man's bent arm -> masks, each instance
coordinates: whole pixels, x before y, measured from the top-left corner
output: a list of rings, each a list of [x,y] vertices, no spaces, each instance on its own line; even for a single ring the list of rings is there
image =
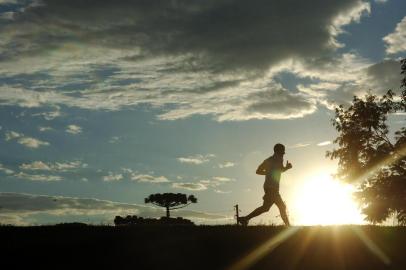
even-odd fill
[[[264,162],[257,168],[256,173],[256,174],[261,175],[266,175],[267,173],[266,167],[264,163]]]

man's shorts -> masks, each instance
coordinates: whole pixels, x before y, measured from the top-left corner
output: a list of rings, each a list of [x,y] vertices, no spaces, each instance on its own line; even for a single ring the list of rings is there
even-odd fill
[[[263,197],[263,205],[271,205],[274,203],[279,206],[280,205],[284,204],[283,200],[282,200],[281,196],[277,190],[273,189],[264,189],[265,193],[265,194]]]

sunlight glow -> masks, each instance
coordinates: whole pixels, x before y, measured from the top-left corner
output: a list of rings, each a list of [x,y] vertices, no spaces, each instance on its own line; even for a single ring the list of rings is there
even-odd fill
[[[328,172],[321,172],[312,175],[305,179],[302,186],[298,190],[291,210],[294,215],[294,223],[300,225],[327,225],[350,224],[363,224],[364,222],[356,203],[351,196],[354,191],[354,187],[351,185],[342,183],[336,180],[334,180]]]

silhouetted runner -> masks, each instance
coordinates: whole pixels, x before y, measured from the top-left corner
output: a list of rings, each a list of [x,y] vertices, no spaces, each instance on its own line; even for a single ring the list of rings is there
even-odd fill
[[[279,184],[282,172],[284,172],[293,167],[289,161],[286,162],[286,166],[283,166],[283,156],[285,153],[285,146],[279,143],[274,146],[274,154],[262,162],[257,169],[256,174],[265,175],[265,182],[263,186],[264,188],[265,194],[263,197],[263,205],[257,208],[248,215],[244,217],[238,217],[238,223],[246,226],[251,218],[255,217],[269,210],[271,206],[275,203],[279,209],[280,213],[285,225],[289,226],[290,225],[288,217],[286,211],[286,206],[281,197],[279,193]]]

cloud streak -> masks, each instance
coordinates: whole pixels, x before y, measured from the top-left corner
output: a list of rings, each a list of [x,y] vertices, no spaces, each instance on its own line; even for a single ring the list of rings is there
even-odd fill
[[[218,187],[229,182],[232,182],[236,180],[231,178],[220,176],[215,176],[208,179],[204,179],[197,182],[177,182],[172,184],[172,188],[178,189],[182,189],[194,191],[201,191],[206,190],[210,188],[213,188],[215,192],[220,193],[217,191],[219,191]]]
[[[218,167],[222,169],[225,168],[230,168],[235,166],[235,163],[228,161],[223,163],[222,163],[217,166],[220,166]]]
[[[317,146],[326,146],[332,144],[332,142],[330,141],[324,141],[319,143],[318,142]]]
[[[19,166],[21,170],[30,170],[37,171],[35,170],[44,171],[50,171],[61,172],[74,171],[80,168],[86,168],[87,164],[79,161],[63,162],[48,163],[41,161],[34,161],[30,163],[24,163]]]
[[[55,130],[51,127],[41,126],[42,127],[38,127],[38,130],[41,132],[51,131]]]
[[[182,183],[174,183],[172,184],[172,188],[179,189],[183,189],[193,191],[202,191],[207,189],[207,186],[202,183],[194,183],[188,182],[184,182]]]
[[[306,147],[311,145],[311,143],[307,143],[307,142],[305,143],[297,143],[288,147],[289,148],[293,149],[297,148],[301,148]]]
[[[209,162],[211,158],[215,157],[215,155],[211,154],[203,155],[199,154],[197,155],[184,157],[180,157],[176,159],[181,163],[191,164],[198,165]]]
[[[131,180],[140,182],[155,183],[164,183],[171,182],[164,176],[154,176],[147,174],[134,174],[134,172],[131,176]]]
[[[57,175],[37,174],[29,174],[24,172],[20,172],[15,174],[14,173],[13,177],[31,181],[38,182],[55,182],[63,180],[63,179],[61,176]]]

